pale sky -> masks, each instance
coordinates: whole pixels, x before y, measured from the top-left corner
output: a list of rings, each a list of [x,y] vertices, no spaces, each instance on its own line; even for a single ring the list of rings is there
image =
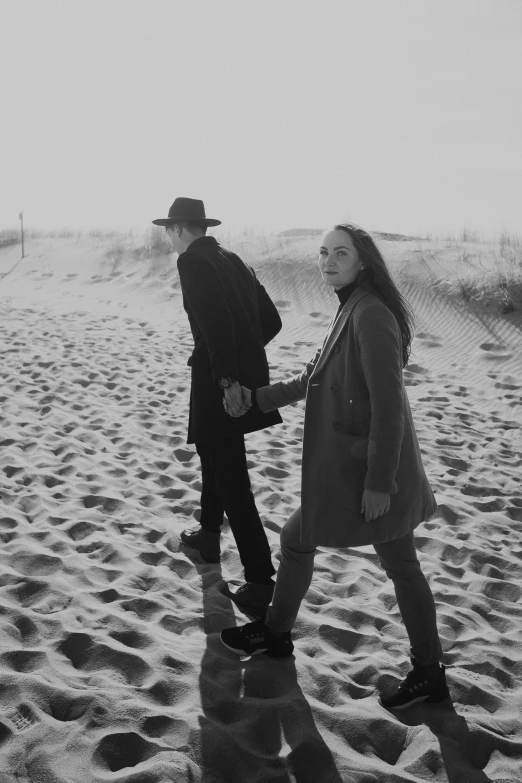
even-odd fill
[[[0,61],[0,229],[17,226],[20,209],[27,227],[49,228],[130,227],[148,229],[153,218],[164,217],[176,195],[204,199],[208,216],[223,220],[223,229],[253,228],[271,231],[295,227],[327,227],[340,220],[353,220],[368,229],[416,234],[457,232],[466,227],[488,234],[506,230],[522,233],[522,1],[516,0],[144,0],[6,0],[2,3]]]

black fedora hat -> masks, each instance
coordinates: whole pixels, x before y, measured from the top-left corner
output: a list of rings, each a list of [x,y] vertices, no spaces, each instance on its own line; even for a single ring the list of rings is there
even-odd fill
[[[183,197],[177,197],[169,209],[167,218],[156,219],[152,221],[155,225],[166,226],[180,220],[192,222],[207,226],[216,226],[221,224],[221,220],[206,218],[204,204],[202,200]]]

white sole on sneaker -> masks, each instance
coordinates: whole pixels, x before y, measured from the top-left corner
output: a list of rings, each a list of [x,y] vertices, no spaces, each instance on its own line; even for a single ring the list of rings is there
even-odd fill
[[[240,656],[245,657],[249,657],[255,655],[264,653],[269,648],[263,648],[256,650],[251,653],[232,647],[225,642],[221,639],[222,644],[230,651]]]
[[[426,695],[422,696],[416,697],[410,701],[404,704],[395,706],[388,706],[379,699],[380,704],[386,709],[390,710],[400,710],[408,708],[417,703],[423,702],[430,697]]]

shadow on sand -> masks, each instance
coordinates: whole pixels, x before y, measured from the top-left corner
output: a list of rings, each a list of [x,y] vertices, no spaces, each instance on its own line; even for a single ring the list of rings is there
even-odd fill
[[[203,622],[207,645],[202,658],[199,683],[201,699],[200,735],[192,746],[199,746],[199,761],[202,771],[201,783],[344,783],[374,779],[361,771],[349,778],[339,773],[332,755],[315,724],[311,709],[298,683],[294,657],[275,660],[262,654],[251,659],[240,659],[224,648],[219,637],[220,630],[237,624],[232,602],[218,590],[223,581],[220,565],[203,564],[198,555],[184,547],[199,573],[202,581]],[[438,739],[448,783],[516,783],[516,778],[490,778],[482,771],[495,751],[511,759],[520,755],[520,744],[475,723],[469,724],[457,711],[449,698],[441,704],[418,704],[402,712],[388,712],[399,722],[409,727],[426,725]],[[403,780],[398,768],[396,773],[391,772],[390,780]],[[434,766],[441,766],[438,758]]]
[[[183,548],[201,575],[204,622],[207,644],[202,660],[199,684],[203,714],[200,718],[199,757],[202,770],[202,783],[329,783],[348,783],[339,774],[330,752],[315,725],[311,710],[298,684],[294,657],[277,661],[263,654],[246,661],[230,653],[221,643],[218,632],[237,623],[231,601],[217,590],[223,582],[220,566],[202,565],[198,555]]]
[[[441,755],[449,783],[517,783],[516,778],[490,778],[482,771],[495,751],[507,757],[520,756],[520,743],[512,741],[483,728],[476,723],[469,726],[465,718],[457,713],[450,698],[440,704],[417,704],[402,712],[389,712],[405,726],[415,726],[426,725],[437,738],[440,745]]]

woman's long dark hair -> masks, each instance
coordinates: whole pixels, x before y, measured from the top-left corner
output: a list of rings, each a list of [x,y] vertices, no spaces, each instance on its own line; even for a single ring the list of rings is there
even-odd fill
[[[371,236],[364,230],[352,224],[343,223],[335,225],[334,229],[343,231],[349,234],[355,247],[358,251],[359,259],[363,268],[359,273],[357,280],[359,286],[370,289],[381,298],[396,318],[402,339],[403,368],[407,365],[410,355],[414,326],[414,315],[409,305],[397,288],[391,277],[383,257]]]

